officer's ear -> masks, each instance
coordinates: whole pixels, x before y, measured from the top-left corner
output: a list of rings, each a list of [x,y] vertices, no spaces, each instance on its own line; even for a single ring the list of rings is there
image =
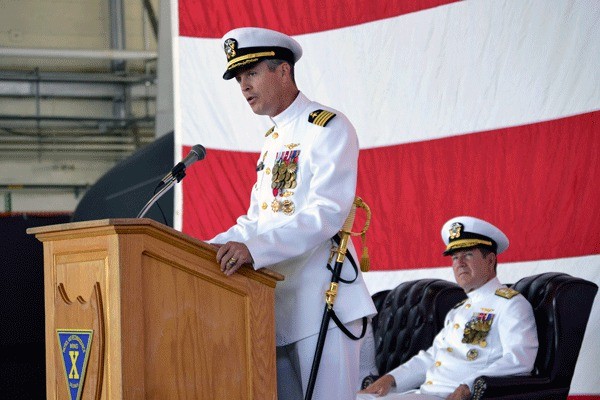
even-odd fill
[[[497,258],[496,253],[492,252],[490,252],[485,258],[487,263],[494,267],[494,271],[497,264]]]
[[[281,67],[281,71],[282,77],[286,75],[292,76],[291,75],[291,67],[289,63],[285,62],[284,62],[280,65]]]

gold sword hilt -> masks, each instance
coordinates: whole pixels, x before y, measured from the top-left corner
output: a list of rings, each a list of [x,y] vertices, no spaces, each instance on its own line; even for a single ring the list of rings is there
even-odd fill
[[[340,244],[337,250],[337,262],[344,262],[347,249],[348,241],[351,236],[361,236],[363,239],[363,251],[365,251],[364,240],[365,235],[370,225],[371,216],[371,212],[369,207],[360,197],[356,196],[348,216],[345,221],[343,226],[339,233],[341,239]],[[353,232],[352,229],[356,215],[357,208],[361,208],[365,210],[366,216],[364,228],[359,232]],[[361,269],[366,272],[361,266]]]
[[[363,259],[366,253],[366,246],[364,246],[364,238],[370,224],[371,216],[371,212],[369,207],[360,197],[356,196],[353,203],[350,211],[339,233],[340,239],[340,243],[337,249],[332,247],[330,261],[337,252],[336,263],[343,263],[345,259],[347,250],[348,242],[351,236],[361,236],[363,240]],[[366,218],[364,228],[359,232],[352,232],[352,229],[356,215],[357,208],[361,208],[365,210],[366,214]],[[329,288],[325,293],[326,303],[328,308],[331,309],[335,301],[339,284],[336,282],[331,282]],[[368,265],[365,269],[361,259],[361,270],[364,272],[368,271]]]

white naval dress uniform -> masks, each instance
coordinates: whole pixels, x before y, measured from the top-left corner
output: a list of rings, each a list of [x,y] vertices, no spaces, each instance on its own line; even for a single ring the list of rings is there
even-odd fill
[[[461,384],[467,384],[472,392],[474,380],[480,375],[495,376],[518,374],[528,374],[532,371],[538,348],[537,330],[531,304],[520,294],[508,299],[495,293],[498,289],[507,288],[494,278],[478,289],[469,293],[466,301],[449,312],[446,318],[444,327],[435,338],[432,346],[426,351],[421,351],[407,362],[388,373],[394,377],[397,385],[391,393],[380,398],[389,400],[394,399],[423,398],[445,398]],[[491,319],[491,327],[484,343],[463,343],[466,324],[472,320],[482,321]],[[432,397],[410,397],[402,393],[418,393]],[[374,397],[370,395],[358,395],[357,399],[369,399]],[[410,390],[421,385],[418,391]]]
[[[257,181],[252,190],[250,206],[246,215],[239,217],[235,226],[208,241],[214,243],[237,241],[245,243],[253,257],[255,270],[265,267],[285,275],[285,280],[278,283],[275,290],[276,346],[284,346],[318,335],[324,308],[325,293],[332,275],[326,267],[331,247],[331,238],[342,226],[351,208],[355,195],[359,146],[355,130],[344,115],[308,99],[300,92],[294,102],[283,112],[272,118],[274,128],[268,132],[257,165]],[[349,323],[365,316],[375,315],[376,310],[359,270],[359,277],[351,284],[340,283],[334,309],[342,322]],[[340,370],[347,368],[358,370],[358,354],[347,361],[342,354],[339,363],[348,363],[332,371],[320,368],[313,399],[319,399],[320,386],[337,388],[340,381]],[[297,169],[285,189],[272,189],[273,169],[278,159],[297,162]],[[306,387],[315,348],[307,354],[300,354],[302,386]],[[337,114],[324,126],[309,122],[309,115],[316,110],[324,110]],[[342,273],[342,278],[351,279],[356,275],[347,258]],[[352,398],[359,385],[359,381],[352,383],[354,392],[346,398]],[[349,250],[357,262],[355,250],[349,242]],[[326,352],[325,348],[323,358],[337,356]],[[357,373],[349,379],[360,380]],[[344,398],[340,396],[339,392],[332,398]],[[330,328],[336,327],[332,321]]]

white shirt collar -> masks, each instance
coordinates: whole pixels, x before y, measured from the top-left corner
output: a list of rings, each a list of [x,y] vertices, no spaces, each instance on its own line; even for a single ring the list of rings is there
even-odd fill
[[[284,125],[295,119],[302,114],[311,102],[302,92],[299,92],[295,100],[283,111],[279,114],[274,117],[270,117],[271,121],[275,124],[276,128],[279,128]]]
[[[479,288],[468,293],[467,295],[471,301],[475,301],[479,300],[484,297],[490,294],[495,292],[499,288],[504,286],[499,280],[496,276],[489,281]]]

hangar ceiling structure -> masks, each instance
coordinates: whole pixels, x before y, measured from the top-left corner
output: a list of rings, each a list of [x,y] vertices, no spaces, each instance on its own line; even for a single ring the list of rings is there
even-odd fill
[[[156,71],[158,23],[154,7],[150,0],[85,0],[77,5],[71,1],[3,1],[4,18],[17,14],[28,14],[34,17],[21,25],[2,24],[10,30],[3,32],[0,50],[0,156],[6,158],[38,155],[64,157],[89,157],[91,152],[96,157],[119,160],[154,138],[154,122],[156,91]],[[49,40],[42,40],[44,32],[31,33],[37,12],[44,13],[45,3],[52,3],[58,12],[50,13],[55,19],[47,18],[45,23]],[[61,24],[74,30],[61,33]],[[59,47],[62,43],[67,42],[69,47]],[[86,30],[83,36],[77,29]],[[47,45],[33,47],[37,43]],[[71,39],[63,40],[67,34]],[[86,42],[93,47],[85,47]]]
[[[0,170],[0,191],[5,201],[4,211],[14,209],[15,195],[34,190],[39,198],[46,192],[72,191],[77,197],[115,164],[155,139],[158,52],[159,0],[0,0]],[[63,209],[73,208],[67,204]]]

